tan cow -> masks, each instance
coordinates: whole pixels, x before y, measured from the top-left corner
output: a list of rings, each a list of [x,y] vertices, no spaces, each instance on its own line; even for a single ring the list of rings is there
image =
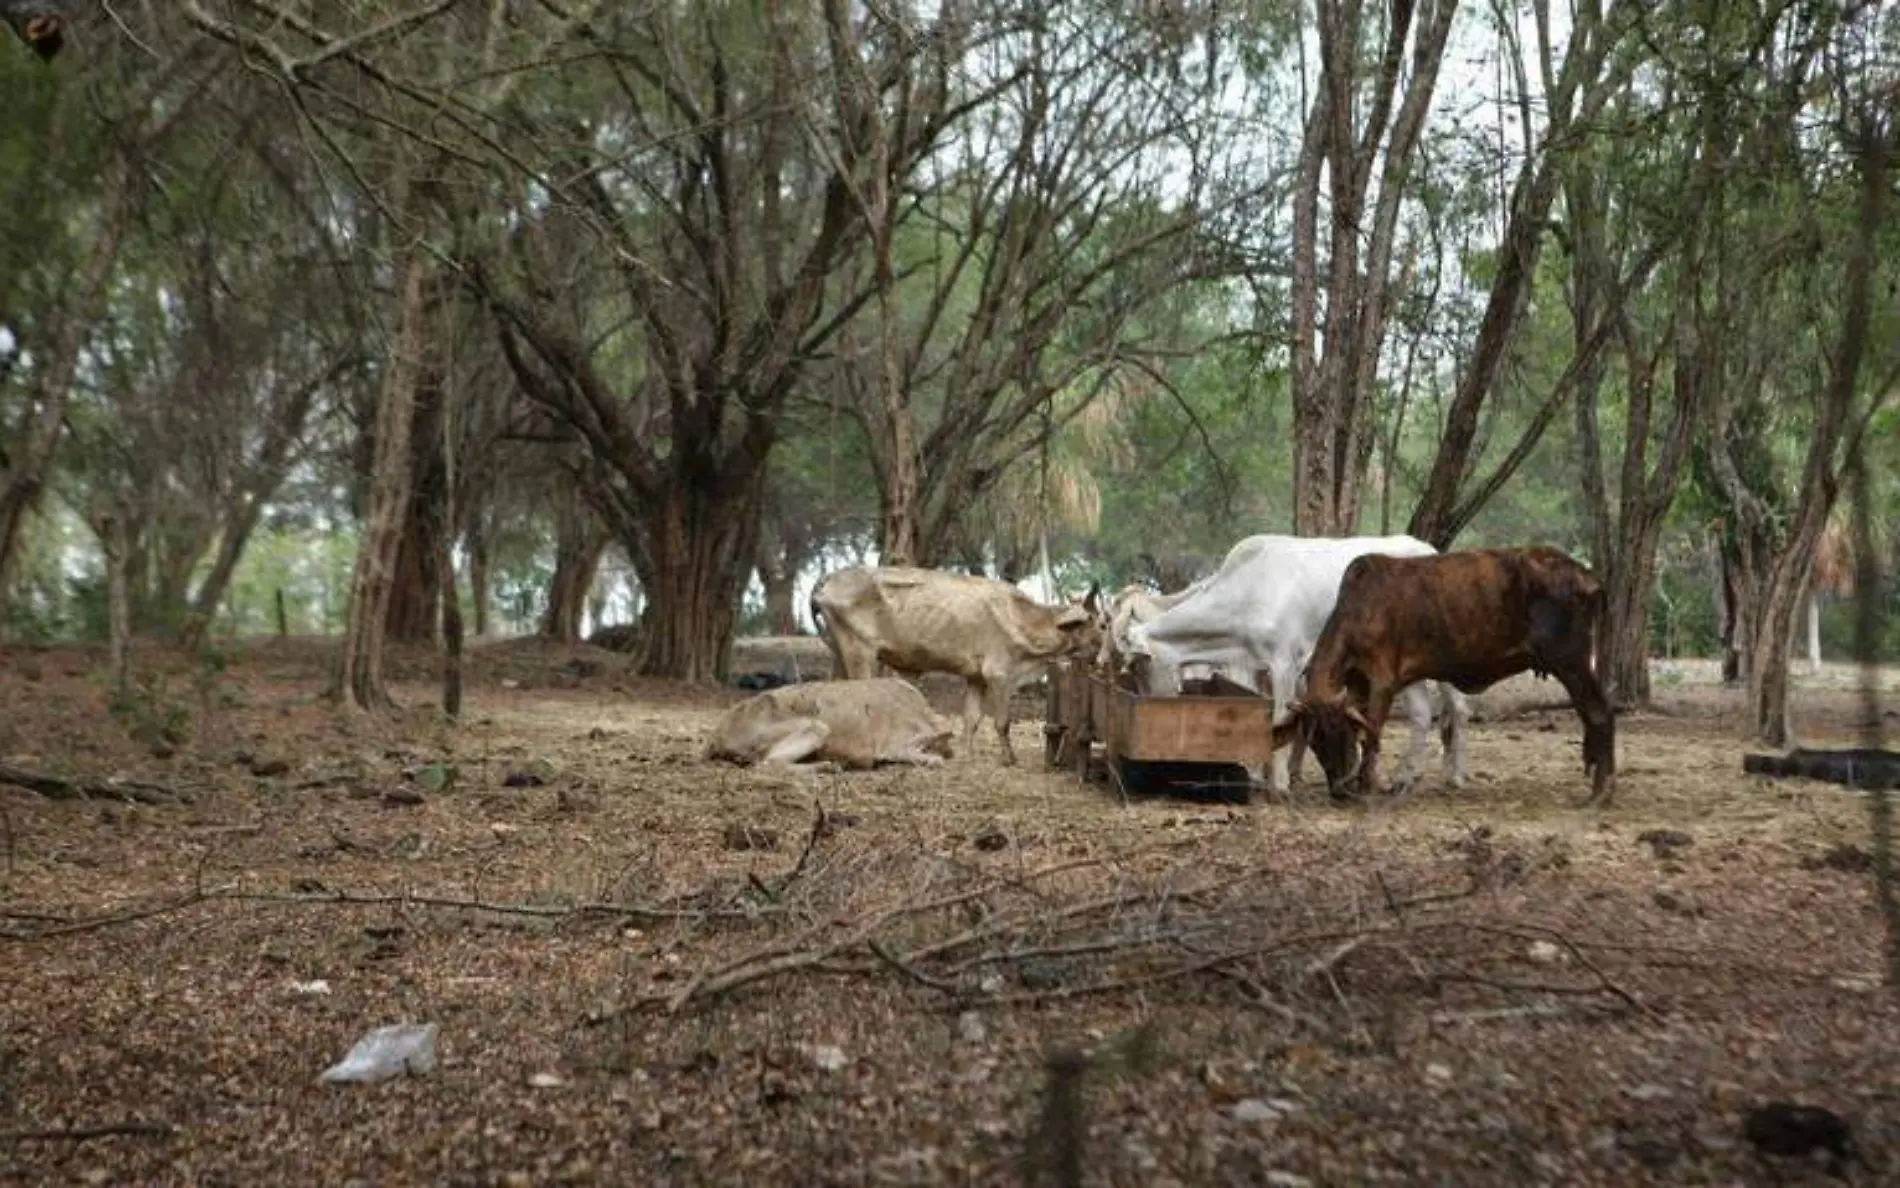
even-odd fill
[[[1011,697],[1018,685],[1058,658],[1087,659],[1100,644],[1092,590],[1082,602],[1056,606],[1041,604],[1009,583],[987,578],[908,567],[852,567],[829,574],[815,587],[809,604],[833,654],[836,678],[857,680],[876,676],[879,663],[907,676],[942,671],[965,679],[963,746],[970,752],[985,701],[997,731],[1004,765],[1017,762],[1008,734]]]
[[[886,763],[941,765],[951,753],[952,724],[933,712],[917,688],[897,677],[864,681],[808,683],[768,690],[735,706],[717,723],[703,753],[706,759],[723,759],[743,764],[793,764],[806,760],[835,762],[846,768],[863,769]]]

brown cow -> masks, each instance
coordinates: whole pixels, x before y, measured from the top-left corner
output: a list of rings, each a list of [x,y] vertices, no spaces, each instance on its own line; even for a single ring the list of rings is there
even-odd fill
[[[1337,602],[1310,657],[1305,694],[1290,720],[1274,729],[1275,748],[1300,737],[1318,758],[1336,795],[1347,788],[1357,773],[1368,789],[1379,789],[1376,768],[1381,732],[1396,692],[1417,681],[1437,679],[1471,695],[1522,671],[1555,676],[1565,687],[1584,726],[1583,760],[1594,781],[1588,802],[1608,804],[1614,793],[1614,716],[1593,670],[1593,638],[1605,604],[1604,590],[1588,568],[1553,547],[1463,550],[1435,556],[1403,557],[1369,554],[1355,559],[1344,572]],[[1356,737],[1364,747],[1356,774],[1351,765]]]
[[[902,567],[852,567],[833,572],[818,583],[809,602],[834,657],[835,677],[850,679],[875,677],[880,664],[907,675],[946,671],[966,680],[963,747],[970,752],[986,700],[997,731],[1004,764],[1017,762],[1008,735],[1011,696],[1018,685],[1058,658],[1087,659],[1099,646],[1093,592],[1082,604],[1042,605],[1008,582],[929,569]]]
[[[951,727],[932,711],[920,691],[902,679],[885,678],[854,682],[826,682],[789,686],[763,692],[733,707],[716,724],[703,752],[706,759],[723,759],[742,764],[794,764],[806,760],[834,762],[846,768],[871,768],[881,763],[940,764],[950,755]]]

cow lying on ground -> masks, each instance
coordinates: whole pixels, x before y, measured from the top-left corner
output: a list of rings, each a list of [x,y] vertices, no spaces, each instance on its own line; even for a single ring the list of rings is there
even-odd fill
[[[810,597],[811,610],[833,654],[835,678],[858,680],[875,676],[879,663],[906,675],[946,671],[966,681],[963,746],[972,751],[976,728],[987,702],[999,739],[1004,764],[1017,762],[1008,735],[1011,697],[1018,685],[1056,659],[1090,656],[1098,645],[1093,590],[1083,603],[1052,607],[1037,602],[1011,584],[986,578],[908,567],[851,567],[822,578]]]
[[[1257,535],[1235,544],[1217,572],[1152,619],[1130,626],[1122,659],[1136,670],[1145,694],[1172,695],[1181,691],[1184,670],[1192,666],[1210,666],[1244,687],[1258,691],[1257,671],[1266,670],[1276,726],[1284,724],[1297,698],[1300,676],[1337,598],[1341,578],[1354,559],[1367,554],[1435,556],[1432,546],[1409,536],[1330,538]],[[1417,778],[1424,761],[1435,707],[1430,686],[1418,685],[1403,692],[1415,732],[1398,777],[1406,784]],[[1465,782],[1465,730],[1470,707],[1456,689],[1444,688],[1446,776],[1454,788]],[[1290,765],[1285,753],[1276,749],[1271,765],[1271,788],[1284,794],[1300,755],[1297,747]]]
[[[1614,718],[1592,664],[1594,634],[1605,604],[1603,588],[1588,568],[1554,548],[1469,550],[1423,557],[1360,556],[1346,568],[1336,605],[1312,654],[1304,696],[1287,722],[1274,726],[1275,748],[1301,737],[1319,760],[1336,794],[1357,780],[1376,791],[1380,735],[1396,692],[1417,682],[1437,679],[1471,695],[1525,670],[1558,678],[1584,725],[1583,761],[1594,782],[1589,802],[1608,804],[1614,793]]]
[[[882,763],[941,764],[949,757],[952,729],[947,721],[934,713],[918,689],[900,678],[883,678],[863,681],[810,683],[788,686],[761,693],[733,707],[716,725],[703,753],[706,759],[724,759],[743,764],[794,764],[805,760],[834,762],[846,768],[863,769]]]

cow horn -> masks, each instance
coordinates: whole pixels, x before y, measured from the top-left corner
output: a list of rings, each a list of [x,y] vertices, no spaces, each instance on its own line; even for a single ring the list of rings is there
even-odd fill
[[[1369,737],[1373,734],[1372,727],[1362,712],[1356,706],[1347,706],[1344,711],[1347,718],[1360,733]]]

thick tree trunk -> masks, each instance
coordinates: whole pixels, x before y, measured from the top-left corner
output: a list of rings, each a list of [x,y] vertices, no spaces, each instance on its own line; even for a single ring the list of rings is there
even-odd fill
[[[1651,527],[1636,539],[1622,542],[1615,568],[1609,574],[1606,611],[1598,651],[1599,680],[1614,707],[1623,708],[1647,705],[1652,693],[1649,666],[1649,616],[1655,588],[1658,527]]]
[[[1799,602],[1791,588],[1771,588],[1760,609],[1759,619],[1749,648],[1748,691],[1749,722],[1755,736],[1767,746],[1788,746],[1795,735],[1788,713],[1788,681],[1790,673],[1790,649]]]
[[[406,643],[435,642],[442,608],[440,596],[444,586],[438,559],[446,553],[444,507],[450,496],[443,438],[445,394],[440,375],[426,367],[418,374],[409,440],[410,494],[398,550],[386,628],[390,639]]]
[[[333,692],[346,706],[362,710],[380,710],[392,704],[383,678],[383,654],[397,555],[409,506],[410,434],[416,381],[424,338],[424,276],[428,266],[419,247],[411,245],[403,262],[398,334],[380,393],[375,430],[375,461],[371,469],[368,507],[353,574],[343,649]]]
[[[640,670],[646,675],[698,682],[723,682],[728,675],[729,653],[737,609],[752,568],[759,522],[760,486],[755,478],[744,492],[721,497],[687,484],[674,484],[663,493],[661,505],[642,526],[645,530],[639,553],[647,559],[641,577],[648,601],[641,622],[645,648]]]
[[[589,521],[577,519],[570,523],[564,519],[557,533],[555,565],[539,630],[540,636],[564,642],[578,642],[589,593],[592,589],[608,538]]]

